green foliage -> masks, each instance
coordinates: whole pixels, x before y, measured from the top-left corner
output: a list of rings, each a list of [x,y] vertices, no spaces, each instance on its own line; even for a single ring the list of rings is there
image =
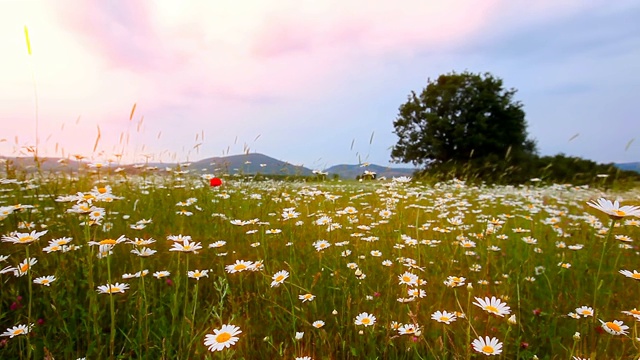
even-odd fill
[[[636,186],[640,179],[640,173],[620,169],[613,164],[599,164],[590,160],[558,154],[558,155],[541,157],[533,156],[517,161],[509,161],[492,155],[483,160],[473,159],[463,162],[448,161],[437,166],[430,166],[416,175],[422,178],[431,178],[437,181],[451,180],[455,178],[473,182],[481,182],[493,184],[519,184],[526,183],[533,179],[538,179],[547,183],[570,183],[576,185],[584,185],[589,184],[606,188],[627,188]]]
[[[458,164],[473,159],[473,164],[492,161],[496,158],[509,159],[516,161],[529,157],[536,152],[535,142],[527,138],[525,115],[521,103],[514,101],[515,89],[505,90],[501,79],[495,77],[488,73],[481,75],[464,72],[460,74],[452,73],[439,76],[437,80],[429,80],[427,85],[419,95],[412,91],[406,103],[400,106],[398,116],[394,122],[395,133],[399,138],[398,142],[392,149],[391,157],[393,161],[435,167],[448,163]]]
[[[439,76],[436,80],[430,80],[420,94],[412,92],[407,102],[400,106],[398,116],[394,122],[395,133],[399,138],[391,153],[392,160],[396,162],[411,163],[424,166],[423,170],[416,175],[441,181],[456,178],[471,181],[502,184],[516,184],[526,182],[535,177],[548,182],[563,182],[579,185],[592,183],[597,180],[598,185],[611,186],[614,182],[633,187],[640,179],[638,172],[620,170],[612,164],[598,164],[593,161],[561,155],[537,157],[535,142],[527,137],[525,114],[521,103],[514,100],[515,89],[504,89],[502,80],[488,73],[476,74],[465,72],[458,74],[456,72]]]

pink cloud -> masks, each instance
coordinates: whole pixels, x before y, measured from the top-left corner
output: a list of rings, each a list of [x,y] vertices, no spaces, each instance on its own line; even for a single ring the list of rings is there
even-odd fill
[[[64,0],[56,3],[47,3],[51,10],[55,15],[58,25],[64,29],[79,42],[90,51],[97,53],[99,57],[119,66],[124,66],[132,70],[141,71],[153,66],[155,62],[153,43],[146,40],[154,38],[154,30],[149,22],[147,6],[143,2],[137,1],[113,2],[89,2],[78,0]]]
[[[491,10],[499,4],[495,1],[484,2],[478,7],[462,6],[460,2],[442,4],[418,1],[404,3],[368,4],[333,1],[301,6],[299,2],[286,1],[265,5],[256,1],[250,10],[242,5],[207,6],[200,3],[168,22],[164,20],[160,5],[149,2],[88,3],[76,0],[67,0],[62,5],[50,3],[61,25],[89,50],[97,53],[109,66],[146,75],[146,80],[158,87],[172,86],[178,90],[200,86],[203,93],[217,94],[222,89],[244,93],[250,96],[271,94],[282,95],[294,94],[310,84],[320,85],[327,76],[340,76],[345,70],[370,56],[392,56],[430,46],[435,47],[453,43],[469,35],[484,24]]]

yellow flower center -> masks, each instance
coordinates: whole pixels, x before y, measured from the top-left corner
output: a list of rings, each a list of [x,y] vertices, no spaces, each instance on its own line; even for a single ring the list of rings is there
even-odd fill
[[[631,314],[636,315],[640,315],[640,311],[638,310],[634,309],[630,311]]]
[[[447,316],[441,316],[440,319],[442,322],[446,322],[450,320],[451,319]]]
[[[496,307],[489,305],[485,307],[485,310],[489,312],[497,314],[498,313],[499,313],[498,309]]]
[[[640,280],[640,273],[638,273],[634,272],[631,276],[631,278],[635,279]]]
[[[25,264],[20,267],[20,271],[23,273],[27,271],[29,268],[29,263],[27,263]]]
[[[98,192],[102,194],[106,193],[107,191],[108,190],[104,187],[100,187],[102,188],[98,188]]]
[[[201,272],[197,271],[199,272],[195,272],[194,274],[194,277],[200,277],[201,276]]]
[[[91,194],[87,193],[89,194],[84,194],[83,197],[85,200],[91,200],[95,199],[95,196]]]
[[[622,217],[626,216],[626,212],[619,210],[613,210],[614,215],[621,217]]]
[[[110,293],[117,292],[119,292],[121,289],[120,288],[115,286],[111,286],[109,290]]]
[[[224,343],[226,342],[232,337],[230,333],[226,332],[223,332],[219,334],[215,338],[218,343]]]
[[[44,279],[40,282],[43,284],[48,284],[49,282],[49,280],[45,279]]]
[[[23,333],[25,331],[22,329],[18,329],[14,330],[13,334],[15,335],[19,335]]]
[[[591,311],[587,310],[582,310],[581,313],[583,315],[592,315]]]
[[[404,282],[410,282],[411,280],[412,279],[408,276],[403,276],[402,279]]]
[[[35,240],[33,236],[28,235],[26,236],[20,237],[19,240],[21,243],[30,242]]]
[[[363,318],[361,322],[366,325],[370,323],[372,321],[368,318]]]
[[[275,281],[278,282],[282,281],[284,280],[284,276],[282,275],[280,275],[276,277]]]
[[[105,239],[101,241],[98,243],[101,245],[114,245],[116,244],[116,240],[112,239]]]
[[[605,325],[606,326],[610,329],[615,332],[621,332],[621,327],[618,325],[612,322],[606,322]]]
[[[234,270],[238,271],[243,270],[247,268],[246,265],[242,264],[237,264],[234,266]]]
[[[482,349],[482,352],[490,354],[494,353],[494,351],[495,351],[493,347],[489,345],[485,345]]]

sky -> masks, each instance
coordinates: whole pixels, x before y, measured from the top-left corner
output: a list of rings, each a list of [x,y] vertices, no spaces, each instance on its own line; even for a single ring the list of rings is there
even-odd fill
[[[321,169],[338,164],[390,164],[390,148],[398,141],[392,124],[411,91],[421,92],[429,80],[450,72],[490,73],[502,79],[506,88],[516,88],[515,99],[523,103],[530,136],[536,140],[540,155],[566,154],[605,163],[640,161],[640,14],[639,0],[600,1],[558,0],[519,1],[515,0],[458,1],[262,0],[170,1],[0,0],[0,156],[30,155],[37,143],[38,155],[67,157],[78,154],[95,161],[119,160],[124,163],[149,161],[172,162],[195,161],[210,157],[256,152],[298,165]],[[31,54],[26,45],[25,26],[28,30]]]

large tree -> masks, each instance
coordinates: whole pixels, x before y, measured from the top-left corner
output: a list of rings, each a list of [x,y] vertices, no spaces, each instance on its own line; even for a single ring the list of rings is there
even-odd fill
[[[492,161],[496,159],[517,159],[533,155],[536,151],[535,142],[527,137],[525,114],[521,103],[513,99],[516,89],[504,89],[502,80],[488,73],[478,74],[465,72],[460,74],[452,73],[441,75],[435,80],[428,80],[428,84],[419,95],[412,91],[407,102],[400,106],[398,115],[394,123],[395,133],[399,138],[398,142],[392,149],[391,158],[396,162],[435,166],[448,162],[453,163]]]

